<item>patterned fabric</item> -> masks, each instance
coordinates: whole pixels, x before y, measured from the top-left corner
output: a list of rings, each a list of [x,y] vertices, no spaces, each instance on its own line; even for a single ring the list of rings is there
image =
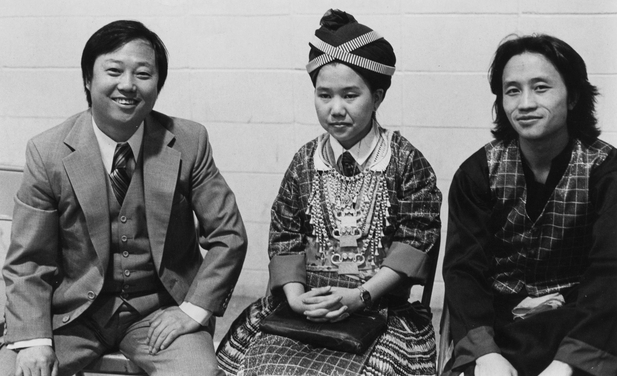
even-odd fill
[[[394,132],[391,144],[392,157],[385,173],[385,177],[391,206],[387,220],[392,225],[385,227],[383,243],[387,245],[395,241],[404,243],[426,253],[440,236],[440,227],[439,216],[441,200],[441,194],[436,187],[436,177],[429,163],[416,148],[397,132]],[[269,257],[280,254],[298,254],[304,252],[307,241],[307,235],[311,234],[310,222],[306,213],[309,203],[313,178],[316,173],[313,161],[313,156],[319,140],[315,139],[304,146],[295,155],[286,173],[271,212],[272,218],[269,243]]]
[[[531,296],[540,296],[565,289],[578,283],[584,267],[587,254],[580,249],[590,249],[591,243],[592,209],[589,196],[589,179],[591,171],[605,160],[611,147],[607,144],[598,140],[588,147],[576,140],[572,151],[570,164],[549,199],[539,217],[533,222],[526,213],[527,189],[517,140],[506,144],[495,141],[486,146],[491,192],[496,201],[495,211],[508,213],[506,221],[501,229],[495,236],[503,245],[496,247],[495,262],[496,270],[492,280],[493,289],[501,293],[514,294],[524,289]]]
[[[231,375],[434,375],[436,350],[434,332],[431,322],[431,314],[420,304],[407,302],[410,283],[402,283],[405,295],[401,298],[401,293],[387,295],[381,303],[388,306],[388,323],[386,331],[365,354],[358,355],[313,347],[287,338],[261,333],[259,323],[277,307],[279,297],[266,297],[254,302],[238,317],[219,346],[217,352],[220,368]],[[421,153],[395,131],[390,144],[392,155],[384,176],[391,205],[388,214],[388,225],[384,229],[383,247],[389,246],[394,241],[403,243],[423,252],[427,252],[438,239],[440,230],[439,214],[442,195],[435,185],[436,179],[431,167]],[[292,254],[304,254],[315,239],[307,212],[313,180],[317,173],[313,159],[318,143],[317,139],[303,146],[296,155],[286,173],[272,209],[272,222],[270,232],[269,256]],[[352,288],[360,284],[359,280],[335,272],[319,270],[307,270],[306,283],[307,287],[334,286]]]
[[[312,45],[323,52],[323,54],[312,60],[307,64],[306,68],[308,73],[320,67],[337,59],[362,68],[386,75],[391,76],[395,73],[395,67],[382,64],[378,62],[350,53],[351,52],[383,37],[374,31],[371,31],[363,35],[357,37],[352,40],[335,47],[314,36],[311,42]]]
[[[127,192],[130,183],[131,177],[127,168],[128,161],[133,155],[130,145],[126,142],[117,144],[114,154],[113,163],[113,168],[110,174],[111,185],[115,195],[119,203],[122,204]]]
[[[217,351],[219,367],[229,375],[249,376],[256,375],[317,375],[321,376],[340,375],[435,375],[435,363],[436,351],[434,330],[430,323],[431,315],[421,304],[404,302],[390,305],[387,330],[365,354],[354,354],[313,347],[287,338],[260,332],[259,327],[261,321],[277,307],[279,302],[270,296],[258,300],[248,307],[235,321]]]

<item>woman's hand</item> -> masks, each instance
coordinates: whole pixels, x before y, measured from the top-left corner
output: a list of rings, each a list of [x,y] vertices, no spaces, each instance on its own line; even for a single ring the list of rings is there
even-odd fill
[[[346,319],[351,313],[364,308],[364,304],[360,298],[360,291],[355,288],[329,287],[318,288],[310,291],[316,295],[312,296],[305,295],[304,303],[308,306],[304,313],[308,320],[320,322],[328,321],[335,322]]]
[[[360,290],[356,288],[351,288],[331,287],[331,294],[335,296],[340,296],[342,304],[348,307],[346,312],[349,314],[365,308],[364,304],[360,297]]]
[[[341,304],[341,297],[331,294],[331,287],[327,286],[313,289],[307,292],[301,292],[292,286],[285,285],[284,288],[288,303],[294,312],[301,314],[306,316],[308,320],[319,322],[324,322],[339,318],[347,309],[346,305]]]
[[[496,353],[488,353],[476,359],[476,364],[474,372],[474,376],[518,376],[516,369],[511,364],[511,363],[500,354]]]

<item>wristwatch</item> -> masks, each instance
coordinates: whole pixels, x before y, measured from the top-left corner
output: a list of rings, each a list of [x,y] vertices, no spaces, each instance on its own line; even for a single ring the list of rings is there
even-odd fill
[[[358,286],[357,289],[360,290],[360,298],[361,300],[364,304],[366,309],[370,308],[372,305],[372,298],[370,293],[362,286]]]

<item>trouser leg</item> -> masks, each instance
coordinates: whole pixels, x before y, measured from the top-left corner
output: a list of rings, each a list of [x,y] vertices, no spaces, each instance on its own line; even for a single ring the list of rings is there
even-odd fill
[[[159,311],[156,311],[130,326],[120,344],[121,352],[149,374],[154,376],[211,375],[222,376],[226,375],[219,369],[215,354],[212,336],[213,329],[205,327],[196,332],[182,335],[175,339],[170,346],[154,355],[150,355],[147,340],[150,319]]]

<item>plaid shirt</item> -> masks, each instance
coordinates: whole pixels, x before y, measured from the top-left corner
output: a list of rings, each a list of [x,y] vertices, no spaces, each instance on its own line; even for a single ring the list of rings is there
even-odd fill
[[[499,292],[508,294],[517,293],[524,289],[530,296],[540,296],[565,289],[579,282],[591,244],[592,208],[589,195],[589,180],[591,171],[605,161],[611,146],[599,140],[588,146],[575,139],[569,165],[544,207],[538,218],[533,222],[526,213],[527,189],[517,140],[506,144],[496,141],[485,146],[488,165],[491,192],[496,204],[495,212],[506,213],[505,221],[495,236],[498,246],[494,247],[495,251],[495,272],[491,279],[493,289]]]

